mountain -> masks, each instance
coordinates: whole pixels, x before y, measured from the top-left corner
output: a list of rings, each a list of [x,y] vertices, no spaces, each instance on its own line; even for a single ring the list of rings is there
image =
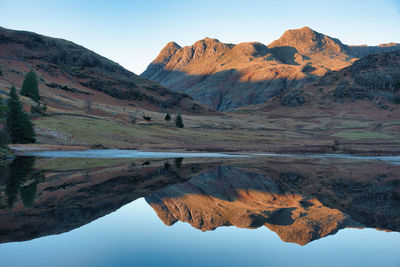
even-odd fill
[[[216,39],[206,38],[195,43],[191,46],[181,47],[173,42],[164,47],[156,58],[140,76],[160,83],[177,91],[184,92],[192,96],[195,100],[220,110],[230,110],[238,107],[266,102],[267,100],[288,88],[298,88],[307,83],[314,82],[330,71],[340,70],[350,65],[359,57],[374,53],[392,51],[400,49],[400,44],[390,44],[373,47],[361,46],[348,46],[336,39],[317,32],[307,27],[286,31],[280,38],[267,46],[261,43],[254,42],[242,43],[236,45],[222,43]]]
[[[125,69],[116,63],[101,56],[83,47],[68,41],[49,37],[30,32],[9,30],[0,27],[0,93],[6,94],[11,84],[15,84],[17,88],[21,85],[25,75],[32,69],[38,74],[40,93],[48,106],[62,110],[71,110],[82,109],[83,102],[88,99],[96,103],[110,104],[117,102],[125,107],[129,105],[151,110],[179,110],[192,112],[204,108],[193,101],[187,94],[172,91],[156,83],[143,78]]]

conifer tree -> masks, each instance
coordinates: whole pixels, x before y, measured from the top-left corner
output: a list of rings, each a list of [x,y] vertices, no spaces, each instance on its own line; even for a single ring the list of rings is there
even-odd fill
[[[6,105],[3,104],[3,100],[1,96],[0,97],[0,120],[4,119],[6,114],[7,109]]]
[[[171,119],[171,117],[169,113],[167,113],[164,119],[166,120],[164,121],[170,121]]]
[[[21,95],[29,97],[34,100],[34,101],[39,102],[40,98],[37,79],[35,72],[32,69],[31,71],[26,77],[23,83],[21,91]]]
[[[11,134],[11,139],[12,143],[35,143],[35,134],[32,123],[29,118],[28,114],[23,110],[23,106],[21,102],[14,86],[12,86],[10,92],[10,96],[8,99],[8,108],[6,122],[7,122],[7,126]]]
[[[176,118],[175,125],[179,128],[184,128],[183,120],[181,115],[179,113]]]

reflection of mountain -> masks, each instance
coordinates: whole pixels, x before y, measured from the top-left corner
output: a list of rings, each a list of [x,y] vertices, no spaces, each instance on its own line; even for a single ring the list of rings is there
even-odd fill
[[[276,232],[283,241],[296,243],[304,245],[313,240],[332,234],[345,227],[357,227],[361,226],[383,228],[400,231],[399,178],[382,169],[382,164],[377,164],[366,169],[362,167],[341,165],[331,166],[323,164],[318,165],[310,164],[280,164],[260,168],[256,170],[225,166],[221,166],[210,171],[193,177],[190,181],[172,186],[150,196],[146,197],[146,201],[150,204],[164,223],[170,226],[178,221],[188,222],[194,227],[204,231],[211,230],[221,226],[228,226],[232,225],[243,228],[256,228],[263,225]],[[399,168],[391,166],[393,168],[399,173]]]
[[[284,241],[305,244],[313,240],[332,234],[345,227],[369,227],[400,231],[400,166],[391,165],[381,162],[367,162],[330,159],[305,159],[301,160],[285,159],[274,160],[265,158],[219,160],[195,159],[155,160],[137,162],[121,160],[115,162],[83,159],[36,160],[35,166],[32,159],[20,158],[0,174],[0,243],[5,242],[27,240],[43,236],[61,233],[77,228],[114,211],[126,204],[143,196],[167,225],[171,225],[177,221],[185,221],[204,231],[230,225],[245,228],[256,228],[264,225],[278,234]],[[13,205],[8,205],[11,198]]]
[[[349,225],[355,225],[348,216],[337,210],[323,206],[318,200],[305,197],[301,195],[282,191],[272,179],[260,174],[226,166],[217,168],[210,172],[198,176],[185,183],[173,186],[146,198],[149,204],[155,209],[161,220],[168,225],[173,225],[177,220],[188,222],[194,227],[203,230],[213,230],[218,227],[232,225],[242,228],[256,228],[264,225],[277,233],[284,241],[305,244],[313,240],[327,235]]]
[[[0,213],[0,243],[6,242],[27,240],[43,236],[62,233],[77,228],[114,211],[124,205],[136,199],[155,192],[170,185],[187,180],[194,174],[209,168],[207,164],[188,164],[180,166],[159,161],[152,163],[147,167],[142,167],[141,164],[132,163],[106,167],[99,167],[84,169],[72,167],[68,170],[54,171],[42,170],[43,177],[42,182],[35,184],[36,194],[33,194],[32,207],[26,204],[21,190],[22,202],[18,198],[18,188],[9,186],[10,182],[6,172],[0,172],[0,200],[1,204]],[[27,158],[17,158],[10,168],[20,168],[22,173],[27,168]],[[7,202],[11,196],[14,204],[11,209],[7,208]],[[9,188],[14,188],[17,193],[9,194]],[[23,180],[13,180],[18,182]]]

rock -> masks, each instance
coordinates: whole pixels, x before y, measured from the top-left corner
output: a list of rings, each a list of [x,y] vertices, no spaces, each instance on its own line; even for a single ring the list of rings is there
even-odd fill
[[[303,105],[304,101],[303,95],[302,97],[303,91],[301,90],[293,90],[288,93],[283,95],[280,97],[280,101],[281,105],[288,106],[293,106],[291,107],[299,106]]]

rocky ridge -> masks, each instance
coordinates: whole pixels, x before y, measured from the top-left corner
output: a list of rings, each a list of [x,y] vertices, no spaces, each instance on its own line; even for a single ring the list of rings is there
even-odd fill
[[[329,72],[339,70],[350,65],[360,57],[375,53],[387,52],[400,49],[400,45],[392,43],[373,47],[363,46],[348,46],[336,39],[317,32],[307,27],[299,29],[286,31],[280,38],[267,46],[258,42],[241,43],[236,45],[223,43],[216,39],[207,38],[198,41],[191,46],[181,47],[175,43],[169,43],[140,76],[156,81],[174,90],[184,92],[192,96],[195,100],[220,110],[228,110],[243,106],[262,103],[279,94],[288,88],[298,88],[306,84],[317,80]]]

